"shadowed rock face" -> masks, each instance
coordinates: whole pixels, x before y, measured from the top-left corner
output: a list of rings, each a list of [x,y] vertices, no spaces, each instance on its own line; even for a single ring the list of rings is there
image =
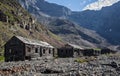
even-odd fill
[[[68,20],[64,19],[51,19],[51,21],[50,19],[46,25],[46,27],[48,27],[50,31],[60,36],[60,38],[61,36],[63,40],[69,42],[73,44],[75,44],[86,47],[94,47],[99,46],[97,45],[104,46],[102,45],[106,46],[106,42],[107,43],[105,39],[100,36],[95,32],[94,31],[83,28],[76,24]]]
[[[115,44],[120,44],[120,40],[119,40],[120,38],[120,34],[119,36],[120,30],[119,32],[120,26],[119,28],[120,21],[119,23],[120,19],[119,14],[120,13],[119,8],[120,10],[120,2],[117,3],[112,6],[103,8],[102,10],[98,11],[94,11],[86,10],[88,11],[78,12],[79,13],[74,12],[70,17],[70,19],[80,24],[84,27],[89,29],[93,29],[94,30],[98,32],[96,33],[98,33],[109,41],[110,43]]]

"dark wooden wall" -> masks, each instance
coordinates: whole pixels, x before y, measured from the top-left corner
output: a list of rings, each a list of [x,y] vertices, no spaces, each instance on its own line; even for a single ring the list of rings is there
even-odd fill
[[[58,57],[64,57],[62,58],[69,57],[73,57],[74,53],[73,49],[71,48],[59,48],[57,53]]]
[[[44,47],[38,45],[26,44],[17,38],[16,37],[12,37],[5,45],[5,54],[4,52],[5,60],[6,62],[11,61],[16,61],[31,60],[32,58],[45,57],[52,58],[54,55],[54,48]]]
[[[25,44],[20,41],[20,40],[15,37],[14,37],[8,41],[5,45],[5,51],[4,55],[5,57],[5,61],[15,61],[24,60],[25,58],[25,54],[24,49],[25,51],[24,47],[25,49]]]
[[[101,50],[101,54],[107,54],[112,53],[116,53],[116,51],[111,50],[107,48]]]

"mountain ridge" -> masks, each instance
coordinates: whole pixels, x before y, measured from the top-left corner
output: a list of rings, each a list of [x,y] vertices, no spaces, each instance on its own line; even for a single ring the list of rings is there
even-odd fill
[[[106,47],[110,45],[111,44],[107,43],[105,39],[101,37],[95,32],[86,29],[79,26],[75,23],[73,22],[75,21],[68,20],[66,20],[70,18],[69,17],[72,13],[72,11],[68,9],[66,10],[61,9],[64,8],[64,7],[54,4],[49,3],[44,1],[44,3],[42,0],[39,0],[40,2],[41,1],[41,5],[38,6],[39,2],[37,2],[38,3],[37,4],[33,4],[33,6],[31,1],[30,0],[28,6],[29,6],[28,8],[24,7],[26,9],[34,16],[43,24],[46,25],[46,28],[47,26],[50,31],[54,33],[61,37],[62,37],[63,40],[68,42],[82,46],[83,45],[89,45],[89,47],[94,47],[101,46],[99,47],[103,46],[102,47],[106,46]],[[49,14],[51,13],[46,13],[46,12],[42,10],[45,10],[52,13],[52,15]],[[27,1],[22,4],[21,2],[21,5],[27,4]],[[44,7],[48,6],[46,5],[49,4],[49,5],[50,6],[45,9]],[[65,11],[70,13],[66,13],[65,16],[63,12],[64,12]],[[32,13],[29,9],[35,10],[35,13],[33,10]],[[55,9],[56,7],[56,10],[52,9],[52,7],[53,5]],[[62,11],[62,12],[56,12],[57,10]],[[58,15],[56,14],[61,13]],[[96,34],[93,36],[91,35]],[[87,31],[89,32],[84,32]],[[38,0],[36,0],[37,1],[38,1]],[[62,8],[59,8],[60,7]],[[76,27],[73,27],[74,26]],[[81,28],[83,29],[80,29]]]
[[[82,26],[86,28],[94,30],[99,34],[108,40],[108,42],[112,43],[110,44],[118,45],[120,44],[119,37],[120,39],[119,32],[120,32],[119,29],[120,28],[119,25],[120,24],[119,21],[120,20],[119,16],[120,2],[116,3],[111,6],[105,7],[98,11],[88,10],[82,12],[76,13],[75,13],[69,17],[71,20],[76,22]]]
[[[54,17],[58,18],[67,19],[80,25],[80,27],[82,27],[92,30],[96,31],[100,36],[104,37],[107,41],[108,42],[114,45],[119,45],[120,43],[119,39],[120,37],[118,33],[119,33],[119,12],[118,14],[120,7],[120,1],[116,3],[111,6],[104,7],[100,10],[98,11],[90,10],[86,10],[81,12],[77,12],[69,10],[70,13],[66,13],[66,15],[65,15],[62,13],[63,11],[62,9],[64,7],[58,8],[59,5],[55,4],[54,3],[54,8],[56,8],[56,10],[52,9],[53,4],[49,3],[45,1],[43,1],[47,4],[46,5],[48,4],[52,6],[47,7],[47,11],[52,12],[50,13],[55,13],[51,15],[50,14],[45,12],[41,10],[35,11],[39,13],[37,15],[32,12],[30,13],[34,14],[35,17],[38,18],[39,21],[40,17],[42,17],[45,19],[47,19],[42,16],[44,15],[40,15],[40,13],[42,13],[48,15],[50,17]],[[58,10],[61,10],[62,12],[56,12],[54,12]],[[61,15],[56,15],[56,13],[61,13]],[[44,6],[43,4],[40,8],[39,6],[39,9],[42,9],[42,6]],[[67,12],[68,12],[68,10],[66,7],[67,10],[63,10]],[[111,19],[114,18],[114,21]],[[35,6],[36,8],[38,7],[36,6]],[[28,5],[31,6],[33,5]],[[46,10],[45,8],[44,10]],[[62,16],[64,15],[64,17]],[[44,24],[44,21],[43,22]]]

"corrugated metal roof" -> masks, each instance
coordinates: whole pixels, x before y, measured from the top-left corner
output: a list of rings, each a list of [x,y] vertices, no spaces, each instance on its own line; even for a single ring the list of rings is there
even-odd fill
[[[41,41],[35,40],[30,39],[19,36],[14,36],[16,37],[24,43],[26,44],[37,45],[44,47],[55,48],[49,44],[49,43]]]
[[[67,44],[71,46],[74,48],[79,49],[83,49],[83,48],[77,45],[73,44],[69,44],[71,43]]]

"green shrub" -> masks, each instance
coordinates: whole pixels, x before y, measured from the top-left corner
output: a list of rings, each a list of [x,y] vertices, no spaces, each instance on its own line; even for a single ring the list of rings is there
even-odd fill
[[[5,60],[4,56],[0,56],[0,62],[4,62],[4,58]]]
[[[101,49],[99,48],[94,48],[95,51],[101,51]]]
[[[85,59],[81,59],[79,58],[73,61],[75,62],[82,63],[87,62],[89,61]]]
[[[54,59],[57,59],[58,57],[58,55],[56,55],[55,54]]]

